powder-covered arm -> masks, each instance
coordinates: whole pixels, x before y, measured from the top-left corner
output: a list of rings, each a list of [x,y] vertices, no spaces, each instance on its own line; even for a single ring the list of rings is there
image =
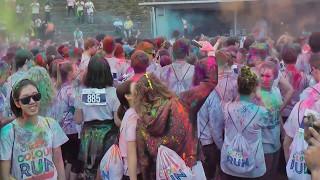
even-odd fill
[[[207,63],[207,70],[206,75],[203,81],[197,86],[193,88],[178,95],[179,99],[182,103],[187,109],[189,113],[189,117],[193,120],[191,121],[196,121],[197,117],[197,114],[199,110],[205,101],[206,99],[218,83],[218,68],[214,57],[213,56],[209,56],[207,60],[203,60],[199,63]],[[197,122],[193,122],[193,124],[197,124]]]

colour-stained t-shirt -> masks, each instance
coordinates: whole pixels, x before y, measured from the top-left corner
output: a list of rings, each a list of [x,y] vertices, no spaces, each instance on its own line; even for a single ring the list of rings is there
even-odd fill
[[[183,92],[184,91],[179,92],[178,92],[179,88],[178,86],[177,88],[178,82],[182,82],[181,83],[185,91],[189,89],[191,86],[193,78],[194,72],[195,67],[185,61],[177,61],[173,63],[162,68],[161,75],[161,79],[166,83],[169,88],[177,93],[179,93]]]
[[[146,73],[150,73],[152,72],[159,78],[160,78],[162,69],[161,65],[153,61],[152,61],[149,66],[148,66],[146,70],[148,72]]]
[[[312,51],[308,51],[310,52],[307,52],[299,56],[295,65],[296,69],[301,71],[307,74],[309,74],[311,70],[311,69],[309,61],[311,57],[314,53]]]
[[[218,84],[215,89],[218,94],[220,98],[221,106],[223,107],[226,103],[235,101],[238,96],[238,90],[237,79],[238,75],[230,71],[227,71],[218,76],[219,79]]]
[[[203,146],[215,143],[220,150],[223,144],[223,132],[224,126],[223,115],[220,103],[220,99],[216,91],[214,89],[207,98],[206,100],[198,112],[197,116],[198,136]]]
[[[52,118],[56,120],[61,126],[66,135],[72,134],[76,134],[77,133],[75,120],[74,119],[74,104],[76,91],[72,84],[69,85],[65,83],[61,87],[57,92],[57,93],[54,99],[53,105],[49,112],[48,112],[47,116]]]
[[[83,53],[81,59],[81,61],[79,67],[81,70],[87,70],[88,65],[90,61],[90,57],[91,58],[87,53]]]
[[[114,57],[110,58],[106,58],[109,64],[111,72],[113,76],[114,80],[114,87],[117,87],[119,81],[117,80],[125,74],[130,65],[124,60],[119,59]]]
[[[306,74],[301,71],[297,70],[294,65],[288,65],[287,64],[286,69],[282,74],[289,82],[292,86],[294,90],[294,92],[293,96],[288,104],[283,111],[281,115],[285,117],[287,117],[289,116],[291,111],[296,103],[299,102],[299,97],[303,90],[307,88],[311,85],[312,81],[312,77]],[[282,97],[284,97],[286,92],[284,90],[280,89],[281,91]]]
[[[84,89],[91,89],[84,86],[81,86],[76,94],[76,97],[74,107],[77,109],[81,109],[83,112],[83,118],[84,122],[90,122],[88,121],[98,120],[102,121],[106,120],[110,120],[114,119],[114,115],[113,113],[117,111],[120,105],[120,103],[117,97],[116,92],[116,88],[112,87],[107,87],[104,89],[104,93],[100,95],[101,100],[101,102],[102,100],[104,105],[87,105],[88,103],[84,100],[83,95],[83,93],[82,93]],[[106,97],[103,101],[102,98],[104,96]],[[91,99],[93,98],[89,98],[87,99]]]
[[[307,100],[313,98],[320,98],[320,83],[317,84],[311,87],[309,87],[303,91],[300,95],[300,101]]]
[[[83,11],[83,7],[85,4],[82,0],[81,2],[77,2],[76,4],[78,12],[79,11]]]
[[[283,102],[281,96],[280,90],[276,87],[272,87],[270,91],[266,91],[259,89],[258,91],[260,94],[262,98],[264,104],[268,112],[268,115],[269,123],[267,127],[263,127],[262,132],[262,137],[263,149],[265,154],[270,153],[274,153],[279,150],[280,146],[281,146],[280,141],[280,107],[282,106]]]
[[[19,126],[16,120],[8,124],[3,128],[1,132],[0,149],[0,160],[11,160],[11,176],[18,180],[23,179],[30,179],[53,180],[57,180],[57,171],[52,158],[53,154],[53,149],[59,147],[67,141],[69,140],[58,123],[54,120],[50,118],[46,118],[39,116],[38,119],[38,124],[35,126],[28,125],[23,127]]]
[[[1,112],[4,117],[5,114],[4,113],[6,108],[5,107],[6,98],[5,97],[2,93],[1,91],[0,93],[0,114]]]
[[[289,137],[294,138],[299,129],[300,125],[303,120],[303,119],[306,109],[309,109],[318,112],[320,112],[320,98],[312,98],[298,103],[295,105],[290,115],[284,125],[284,129],[286,133]]]
[[[119,147],[122,158],[123,156],[124,168],[124,175],[129,176],[128,168],[127,143],[129,142],[136,141],[136,130],[137,122],[139,118],[137,113],[136,112],[133,108],[131,108],[127,110],[122,120],[120,130]],[[138,161],[137,174],[141,173],[141,170]]]
[[[85,6],[87,9],[87,13],[92,13],[93,12],[94,4],[91,2],[87,2],[86,1]]]

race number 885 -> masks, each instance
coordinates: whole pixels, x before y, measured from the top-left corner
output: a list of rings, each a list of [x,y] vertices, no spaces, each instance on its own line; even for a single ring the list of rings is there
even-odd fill
[[[100,98],[100,94],[88,94],[87,97],[87,102],[90,103],[100,103],[101,99]]]

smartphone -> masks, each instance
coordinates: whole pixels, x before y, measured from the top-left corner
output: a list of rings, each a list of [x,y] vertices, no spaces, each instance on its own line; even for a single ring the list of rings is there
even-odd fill
[[[192,41],[197,47],[202,48],[202,45],[197,41],[193,39]]]

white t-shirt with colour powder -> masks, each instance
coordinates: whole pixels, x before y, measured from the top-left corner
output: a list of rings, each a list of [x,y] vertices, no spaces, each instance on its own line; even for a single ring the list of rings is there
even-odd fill
[[[56,180],[58,175],[57,176],[57,171],[53,161],[53,149],[58,147],[65,143],[68,139],[58,123],[54,120],[50,118],[46,118],[39,116],[38,120],[38,124],[35,126],[29,126],[20,127],[16,120],[8,124],[1,130],[0,151],[0,160],[11,160],[12,167],[11,168],[11,176],[18,180],[23,179],[27,179]]]
[[[112,87],[108,87],[103,90],[105,90],[105,94],[101,95],[101,97],[104,96],[106,97],[105,101],[104,99],[105,105],[86,105],[83,101],[82,94],[82,90],[85,89],[91,89],[83,86],[81,86],[78,92],[77,91],[74,107],[77,109],[81,109],[83,112],[83,118],[84,122],[87,122],[95,120],[99,120],[101,121],[114,119],[114,117],[113,112],[117,111],[120,104],[116,94],[116,88]]]

